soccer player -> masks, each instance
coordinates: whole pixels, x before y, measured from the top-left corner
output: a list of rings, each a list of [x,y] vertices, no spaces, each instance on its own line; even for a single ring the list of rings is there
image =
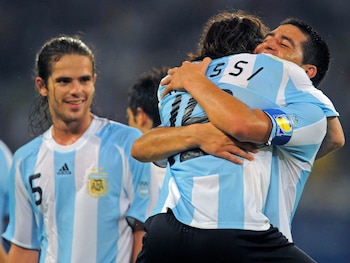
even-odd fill
[[[329,64],[329,53],[327,45],[318,34],[313,30],[311,26],[297,19],[285,19],[280,26],[268,34],[264,42],[258,46],[256,51],[274,54],[281,58],[292,60],[297,64],[304,67],[308,76],[309,76],[317,86],[325,75]],[[205,124],[200,126],[190,126],[171,128],[167,128],[163,133],[162,129],[158,129],[142,137],[138,143],[143,143],[142,148],[147,148],[148,152],[154,154],[148,156],[148,160],[153,159],[165,158],[170,155],[198,146],[206,152],[232,161],[238,163],[242,163],[241,159],[236,158],[235,153],[247,159],[248,153],[243,150],[245,147],[238,141],[233,142],[227,137],[216,129],[212,129],[211,124]],[[267,205],[265,213],[267,214],[272,224],[279,227],[286,236],[292,241],[291,232],[291,224],[302,190],[300,187],[298,195],[292,195],[290,200],[286,194],[281,199],[274,197],[269,199],[268,203],[272,202],[275,206]],[[319,158],[343,146],[345,141],[343,131],[337,116],[328,116],[327,121],[327,134],[316,157]],[[279,184],[281,190],[270,191],[276,193],[286,193],[285,189],[288,187],[288,181],[279,180],[287,184]],[[281,204],[285,201],[289,204],[286,212]],[[282,170],[280,177],[287,178]],[[158,143],[156,147],[152,147],[155,140]],[[237,143],[241,148],[235,147]],[[319,52],[319,56],[314,54]]]
[[[158,68],[154,68],[141,74],[135,83],[129,88],[128,95],[128,105],[127,109],[128,125],[137,128],[144,133],[160,125],[161,124],[158,108],[158,102],[157,93],[160,82],[163,77],[167,75],[168,67],[162,67]],[[155,207],[159,196],[159,193],[163,183],[165,175],[166,159],[165,162],[157,162],[151,163],[150,203],[148,210],[150,214]]]
[[[283,59],[291,61],[302,67],[312,81],[314,86],[317,87],[324,78],[328,70],[330,58],[329,50],[327,44],[315,30],[308,24],[300,20],[291,18],[287,18],[274,30],[269,33],[265,38],[263,43],[256,48],[255,53],[264,53],[271,54]],[[345,143],[345,138],[338,116],[329,116],[327,119],[327,134],[316,157],[318,159],[342,147]]]
[[[284,237],[277,229],[270,225],[269,219],[263,212],[270,183],[270,171],[278,162],[277,157],[290,157],[287,163],[307,175],[311,171],[313,160],[326,132],[326,121],[325,114],[337,116],[332,103],[318,90],[314,88],[303,70],[294,64],[266,55],[255,55],[247,54],[227,57],[235,52],[222,52],[229,47],[235,48],[229,41],[237,37],[238,47],[246,48],[246,52],[254,51],[242,41],[251,38],[256,41],[260,37],[253,31],[246,33],[249,19],[242,14],[230,19],[235,21],[236,25],[216,18],[209,20],[210,27],[203,41],[203,52],[197,56],[196,60],[209,56],[215,59],[206,70],[211,60],[206,57],[203,62],[192,64],[188,62],[183,63],[182,67],[169,70],[170,76],[163,80],[159,94],[164,96],[160,102],[160,113],[164,126],[182,126],[209,121],[224,132],[243,142],[247,141],[259,144],[266,144],[252,162],[244,161],[242,167],[207,154],[199,149],[191,149],[170,158],[171,174],[160,198],[160,202],[154,216],[147,220],[143,249],[137,262],[151,262],[168,258],[184,262],[213,262],[217,260],[223,262],[315,262]],[[140,150],[144,145],[136,141],[133,148],[133,155],[144,161],[148,158]],[[314,129],[319,131],[318,136],[307,136]],[[201,146],[194,144],[188,148]],[[222,96],[220,102],[215,99]],[[183,88],[192,95],[182,91]],[[219,85],[220,90],[212,83]],[[192,75],[186,72],[192,70]],[[265,110],[251,110],[257,108]],[[239,49],[234,51],[243,52]]]
[[[0,197],[0,229],[2,234],[8,222],[9,209],[8,196],[8,182],[9,172],[12,160],[12,153],[8,147],[4,142],[0,140]],[[5,262],[6,258],[6,250],[2,239],[1,237],[0,252],[0,262]]]
[[[42,47],[37,56],[37,75],[35,82],[39,94],[37,106],[37,123],[32,119],[31,123],[37,127],[44,127],[50,124],[48,129],[15,152],[10,175],[10,222],[3,237],[12,243],[9,253],[9,263],[30,262],[132,262],[141,248],[141,238],[143,234],[143,225],[149,200],[149,164],[140,163],[131,157],[130,152],[132,144],[142,133],[134,128],[99,117],[92,113],[91,108],[95,93],[96,76],[94,55],[88,46],[77,37],[61,36],[47,41]]]

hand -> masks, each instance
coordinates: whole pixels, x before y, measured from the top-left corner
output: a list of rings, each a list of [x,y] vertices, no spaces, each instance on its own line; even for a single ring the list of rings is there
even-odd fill
[[[186,83],[196,83],[196,79],[198,76],[203,77],[207,71],[208,67],[212,60],[208,56],[200,62],[193,62],[193,63],[186,61],[182,63],[181,67],[175,67],[168,70],[169,76],[163,79],[160,84],[162,85],[166,85],[165,89],[161,97],[163,97],[172,91],[181,90],[186,90]]]
[[[250,161],[254,159],[253,153],[257,153],[258,149],[256,145],[252,143],[245,142],[241,142],[227,135],[218,129],[210,123],[201,124],[201,128],[198,133],[198,137],[200,140],[198,143],[200,148],[207,153],[213,155],[217,157],[223,158],[237,164],[243,164],[241,157]]]

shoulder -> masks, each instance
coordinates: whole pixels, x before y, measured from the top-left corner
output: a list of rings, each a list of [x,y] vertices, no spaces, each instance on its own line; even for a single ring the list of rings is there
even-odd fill
[[[13,160],[24,159],[29,158],[33,156],[36,156],[41,145],[42,145],[43,139],[43,135],[39,135],[39,136],[33,139],[16,150],[13,157],[15,159]]]
[[[122,123],[107,119],[103,118],[97,118],[98,121],[101,122],[101,129],[98,131],[97,135],[103,139],[106,140],[117,143],[124,143],[128,141],[133,141],[135,140],[143,134],[137,129],[129,126]]]
[[[0,141],[0,158],[3,159],[10,161],[12,158],[12,153],[11,151],[5,143],[1,140]]]

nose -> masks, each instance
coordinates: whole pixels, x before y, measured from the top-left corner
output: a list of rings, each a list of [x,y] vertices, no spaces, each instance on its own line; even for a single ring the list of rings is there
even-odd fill
[[[254,54],[255,53],[268,53],[275,54],[275,53],[277,49],[277,44],[276,40],[271,38],[272,37],[269,37],[265,39],[263,43],[259,44],[255,50]]]
[[[264,48],[267,49],[274,51],[276,50],[277,44],[277,40],[276,38],[272,38],[272,37],[267,39],[262,43],[264,44]]]
[[[71,87],[70,91],[73,93],[79,93],[82,89],[82,85],[79,80],[74,80],[73,82],[72,80]]]

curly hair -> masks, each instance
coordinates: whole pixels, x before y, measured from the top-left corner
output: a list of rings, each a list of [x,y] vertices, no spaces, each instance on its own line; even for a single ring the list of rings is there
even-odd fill
[[[196,54],[190,53],[188,57],[190,61],[201,60],[205,57],[209,57],[213,59],[234,54],[243,53],[252,53],[258,44],[262,42],[265,35],[269,32],[269,28],[263,23],[261,19],[256,16],[248,14],[241,10],[232,12],[224,11],[214,16],[208,20],[203,29],[201,38],[197,50]]]

